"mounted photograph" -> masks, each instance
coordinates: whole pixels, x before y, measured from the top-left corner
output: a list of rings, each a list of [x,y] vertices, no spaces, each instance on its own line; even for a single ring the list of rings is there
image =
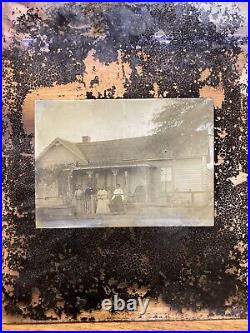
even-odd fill
[[[214,141],[213,100],[206,98],[192,98],[184,99],[156,98],[154,99],[96,99],[76,101],[70,100],[37,100],[35,104],[35,175],[36,179],[35,198],[36,228],[127,227],[210,226],[214,226]]]

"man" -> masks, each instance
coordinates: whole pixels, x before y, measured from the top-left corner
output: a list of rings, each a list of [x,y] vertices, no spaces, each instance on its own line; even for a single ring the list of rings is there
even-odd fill
[[[92,200],[92,196],[94,192],[94,191],[90,183],[88,183],[86,188],[84,192],[84,210],[86,214],[92,214],[94,213]]]
[[[113,193],[111,204],[111,209],[113,213],[117,213],[117,214],[121,213],[125,213],[124,202],[125,199],[123,190],[121,189],[120,184],[117,184],[116,188]]]

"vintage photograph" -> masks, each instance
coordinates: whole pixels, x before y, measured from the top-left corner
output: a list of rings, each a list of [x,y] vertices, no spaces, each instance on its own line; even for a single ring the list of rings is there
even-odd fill
[[[213,174],[213,101],[207,98],[171,99],[107,99],[74,101],[66,100],[37,100],[35,106],[35,147],[36,155],[35,165],[36,187],[36,227],[41,228],[114,227],[153,226],[214,226]]]

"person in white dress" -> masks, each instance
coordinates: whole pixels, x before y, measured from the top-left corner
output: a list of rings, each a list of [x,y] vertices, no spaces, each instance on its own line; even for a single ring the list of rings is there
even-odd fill
[[[75,215],[79,217],[80,216],[82,215],[83,211],[83,191],[82,191],[80,186],[78,186],[77,185],[76,190],[74,194],[75,202]]]
[[[110,212],[109,204],[108,193],[105,188],[101,188],[97,193],[97,203],[96,214],[109,214]]]

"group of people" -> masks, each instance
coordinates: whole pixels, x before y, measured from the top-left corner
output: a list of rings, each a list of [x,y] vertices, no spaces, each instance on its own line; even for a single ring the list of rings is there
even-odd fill
[[[111,214],[109,213],[117,214],[121,214],[125,213],[125,209],[124,204],[125,198],[124,193],[120,185],[121,184],[117,184],[115,190],[111,194],[111,196],[105,187],[100,188],[95,190],[89,183],[84,190],[80,187],[82,186],[77,186],[74,196],[75,202],[74,209],[75,207],[75,215],[78,216],[96,214]]]

